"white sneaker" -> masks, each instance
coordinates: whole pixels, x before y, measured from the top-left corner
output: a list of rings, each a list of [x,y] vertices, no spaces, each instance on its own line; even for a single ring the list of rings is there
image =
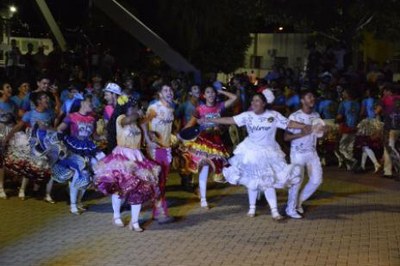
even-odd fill
[[[296,211],[301,214],[305,213],[304,212],[304,210],[302,206],[301,205],[297,207]]]
[[[7,196],[3,188],[0,188],[0,198],[3,199],[7,199]]]
[[[25,200],[25,192],[20,190],[18,196],[20,200]]]
[[[115,217],[117,218],[113,218],[113,224],[118,227],[124,227],[124,224],[120,217]]]
[[[207,209],[209,209],[208,203],[207,203],[206,199],[201,199],[200,204],[201,207]]]
[[[286,211],[287,216],[288,216],[294,219],[302,219],[303,217],[295,211]]]
[[[143,228],[141,228],[138,222],[130,222],[129,225],[129,229],[132,231],[138,232],[142,232],[144,231]]]
[[[76,215],[81,215],[81,213],[78,209],[76,205],[77,204],[71,204],[70,209],[70,213]]]
[[[50,195],[46,195],[44,199],[44,201],[48,203],[55,204],[56,203],[52,198]]]
[[[284,219],[284,217],[280,215],[280,214],[277,209],[272,209],[271,211],[271,215],[273,219],[273,220],[278,221],[280,221]]]
[[[255,217],[256,212],[255,209],[256,211],[255,207],[250,207],[248,212],[247,215],[249,217]]]

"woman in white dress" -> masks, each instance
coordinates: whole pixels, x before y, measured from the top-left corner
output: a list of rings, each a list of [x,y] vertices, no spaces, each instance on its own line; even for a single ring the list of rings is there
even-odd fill
[[[301,181],[301,170],[299,166],[287,164],[285,156],[275,138],[277,128],[285,129],[288,128],[296,128],[304,130],[311,130],[311,127],[294,121],[290,121],[279,113],[275,111],[267,109],[268,102],[264,94],[258,93],[253,96],[251,104],[252,111],[247,111],[232,117],[227,117],[202,120],[199,123],[210,122],[229,125],[246,126],[248,136],[237,147],[234,152],[234,156],[229,159],[230,166],[223,169],[223,175],[228,182],[235,185],[239,184],[247,187],[249,200],[249,209],[248,216],[255,217],[256,201],[258,191],[263,191],[271,210],[271,215],[274,220],[281,220],[283,217],[279,214],[278,210],[276,193],[275,189],[289,188],[288,207],[295,209],[297,201],[297,191],[290,188]],[[303,218],[294,211],[290,217],[295,218]]]

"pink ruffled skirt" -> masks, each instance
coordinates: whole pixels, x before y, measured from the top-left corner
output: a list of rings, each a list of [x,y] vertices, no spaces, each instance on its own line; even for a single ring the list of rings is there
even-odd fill
[[[158,181],[158,177],[162,168],[152,161],[144,157],[140,150],[121,147],[117,146],[112,153],[101,160],[93,167],[94,173],[94,183],[98,190],[106,195],[117,194],[129,204],[141,204],[149,200],[153,201],[156,200],[159,194]]]

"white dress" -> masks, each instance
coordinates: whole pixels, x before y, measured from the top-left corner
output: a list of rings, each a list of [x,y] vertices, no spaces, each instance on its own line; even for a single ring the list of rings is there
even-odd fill
[[[252,190],[258,189],[263,190],[267,188],[279,188],[290,187],[295,184],[298,184],[301,180],[301,168],[296,165],[286,164],[285,156],[275,138],[277,128],[286,129],[289,120],[276,111],[268,110],[263,113],[258,115],[251,111],[242,113],[233,117],[234,120],[238,126],[246,126],[248,135],[237,147],[234,151],[234,156],[229,159],[230,166],[223,169],[224,176],[229,183],[237,185],[243,185]]]

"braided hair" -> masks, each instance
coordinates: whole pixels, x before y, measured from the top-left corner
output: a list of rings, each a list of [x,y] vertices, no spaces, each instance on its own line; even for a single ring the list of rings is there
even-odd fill
[[[118,97],[117,104],[115,109],[107,125],[107,140],[108,138],[107,149],[108,153],[111,153],[113,149],[117,146],[117,131],[116,133],[117,124],[116,126],[117,119],[120,115],[125,114],[130,107],[135,107],[138,103],[136,98],[131,96],[130,96],[123,95]]]

